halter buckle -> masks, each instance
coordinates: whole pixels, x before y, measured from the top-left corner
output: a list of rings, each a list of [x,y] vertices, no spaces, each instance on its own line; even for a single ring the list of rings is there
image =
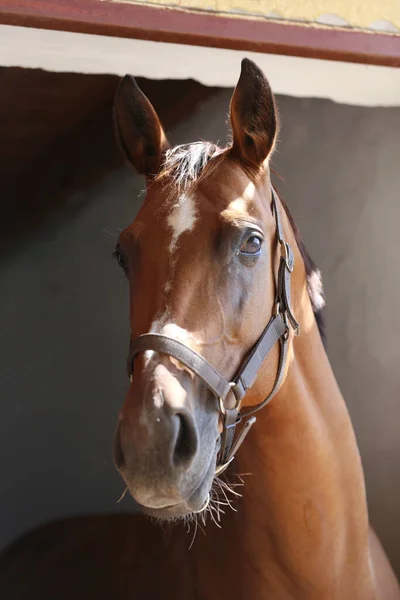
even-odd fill
[[[220,397],[218,399],[219,403],[220,411],[225,417],[226,414],[226,409],[224,404],[224,400]],[[235,405],[233,409],[239,410],[240,406],[241,400],[235,397],[236,401]],[[237,382],[233,381],[234,382],[229,382],[229,387],[233,392],[233,388],[237,385]]]
[[[290,246],[286,241],[282,240],[281,242],[280,240],[281,252],[281,256],[284,260],[285,261],[285,265],[289,272],[292,273],[294,268],[293,254]]]
[[[286,327],[286,331],[283,333],[282,337],[284,341],[287,341],[289,337],[290,327],[287,310],[283,314],[283,320]]]

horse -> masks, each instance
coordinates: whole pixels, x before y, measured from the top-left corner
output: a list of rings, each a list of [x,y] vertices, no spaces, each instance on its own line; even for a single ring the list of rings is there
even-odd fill
[[[308,254],[288,208],[271,183],[271,160],[280,127],[274,96],[262,70],[245,58],[230,104],[231,140],[225,148],[203,141],[171,148],[154,108],[130,75],[122,79],[116,93],[114,112],[117,135],[125,157],[146,180],[146,197],[136,219],[120,234],[115,255],[129,282],[130,308],[129,389],[118,418],[113,451],[115,465],[143,514],[72,518],[38,528],[3,552],[0,559],[0,591],[7,600],[106,598],[118,599],[231,600],[400,600],[400,588],[382,546],[369,523],[363,470],[351,420],[325,351],[322,314],[324,302],[321,275]]]

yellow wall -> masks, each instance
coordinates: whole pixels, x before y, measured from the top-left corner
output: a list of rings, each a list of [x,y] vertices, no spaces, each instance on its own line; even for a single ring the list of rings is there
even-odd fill
[[[311,22],[318,22],[340,26],[348,26],[400,33],[400,0],[151,0],[145,4],[157,4],[212,11],[248,15],[261,15],[272,18],[277,18],[289,20],[299,20]],[[111,0],[115,2],[123,2],[136,3],[136,0]]]

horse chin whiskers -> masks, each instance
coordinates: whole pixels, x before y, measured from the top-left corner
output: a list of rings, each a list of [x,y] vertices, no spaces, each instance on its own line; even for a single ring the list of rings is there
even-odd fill
[[[239,493],[234,490],[235,487],[244,485],[243,479],[238,475],[239,483],[229,483],[216,476],[215,476],[209,493],[206,501],[201,510],[192,513],[188,515],[183,519],[187,527],[187,533],[191,532],[191,524],[194,523],[194,530],[192,539],[189,548],[190,550],[193,546],[199,527],[205,536],[207,532],[201,527],[206,525],[208,516],[216,526],[221,529],[222,527],[221,515],[225,515],[225,507],[231,508],[235,513],[237,510],[232,503],[234,499],[230,499],[228,494],[233,494],[234,497],[242,497]]]
[[[200,514],[207,510],[208,507],[210,503],[210,493],[208,493],[206,500],[202,507],[202,508],[197,511],[194,511],[194,514]]]
[[[201,509],[194,511],[182,516],[157,516],[151,515],[150,519],[154,522],[160,525],[170,525],[183,524],[186,528],[188,535],[192,530],[192,526],[194,526],[193,537],[189,549],[192,547],[199,528],[205,536],[206,534],[205,527],[209,518],[218,528],[222,528],[223,523],[222,516],[226,514],[227,509],[238,512],[233,503],[236,499],[242,496],[235,488],[244,486],[244,482],[240,475],[236,475],[240,482],[231,482],[225,481],[219,477],[214,477],[210,491]],[[229,497],[230,493],[233,497]]]

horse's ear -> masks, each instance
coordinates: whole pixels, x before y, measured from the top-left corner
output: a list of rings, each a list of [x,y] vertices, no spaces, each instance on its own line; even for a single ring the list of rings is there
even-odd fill
[[[238,156],[241,161],[248,165],[257,167],[261,165],[268,156],[273,148],[278,130],[278,118],[273,94],[266,78],[257,65],[248,59],[243,59],[241,65],[241,74],[231,100],[230,115],[233,137],[233,143],[232,152]]]
[[[117,89],[114,102],[114,118],[119,142],[126,157],[139,173],[151,177],[158,172],[165,151],[169,146],[163,129],[156,112],[150,102],[140,89],[132,76],[126,75],[121,81]]]

